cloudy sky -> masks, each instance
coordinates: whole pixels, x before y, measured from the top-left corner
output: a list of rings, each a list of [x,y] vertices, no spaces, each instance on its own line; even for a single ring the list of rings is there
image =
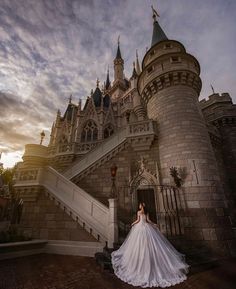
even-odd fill
[[[159,21],[168,38],[178,40],[184,44],[188,52],[194,55],[199,61],[202,69],[201,76],[203,83],[201,98],[206,97],[211,94],[210,83],[214,86],[216,92],[229,92],[236,103],[236,88],[235,84],[236,68],[235,46],[236,38],[236,0],[162,0],[156,1],[144,0],[0,0],[0,151],[2,151],[2,161],[5,167],[11,166],[19,160],[27,143],[39,143],[39,133],[44,129],[48,140],[52,123],[58,109],[64,112],[70,94],[74,95],[73,100],[76,104],[80,98],[84,100],[96,83],[96,78],[104,80],[108,64],[111,71],[116,48],[118,35],[120,35],[121,49],[125,64],[125,73],[128,78],[131,73],[136,48],[141,60],[146,50],[150,45],[152,30],[151,4],[157,7],[161,17]]]

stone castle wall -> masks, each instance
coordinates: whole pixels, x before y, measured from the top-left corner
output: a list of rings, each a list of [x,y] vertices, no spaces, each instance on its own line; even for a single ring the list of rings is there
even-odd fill
[[[225,206],[225,199],[224,194],[218,192],[216,186],[202,186],[202,185],[187,187],[184,185],[181,190],[181,201],[179,208],[180,221],[182,226],[183,234],[179,247],[185,252],[191,252],[197,248],[201,249],[203,247],[215,254],[226,255],[230,253],[235,254],[234,247],[235,243],[228,210]],[[125,195],[121,188],[127,186],[129,178],[129,167],[136,161],[143,157],[147,160],[147,166],[150,171],[155,173],[158,151],[158,141],[156,140],[149,151],[135,152],[131,147],[121,152],[110,161],[102,165],[86,177],[79,181],[78,185],[97,198],[105,202],[109,195],[111,190],[110,167],[113,162],[118,166],[116,184],[119,191],[119,204],[118,215],[121,220],[132,221],[132,197],[127,190]],[[173,166],[173,163],[168,164]]]
[[[24,201],[23,210],[20,224],[19,225],[19,229],[26,235],[33,238],[40,239],[58,240],[81,241],[96,241],[93,236],[92,236],[87,232],[75,221],[65,212],[59,207],[54,203],[54,201],[48,198],[43,189],[39,190],[30,189],[25,193],[21,192],[20,196]]]
[[[83,188],[83,189],[94,197],[107,204],[107,200],[111,192],[111,174],[110,169],[113,162],[118,167],[117,171],[116,182],[116,186],[118,191],[119,199],[119,207],[123,214],[127,214],[129,219],[131,217],[132,205],[132,197],[130,193],[129,185],[131,180],[137,172],[141,158],[144,158],[145,163],[147,168],[151,174],[155,175],[158,162],[157,156],[158,154],[158,141],[155,139],[149,151],[135,151],[131,145],[127,148],[120,152],[109,161],[100,166],[87,176],[82,179],[77,183],[79,187]]]

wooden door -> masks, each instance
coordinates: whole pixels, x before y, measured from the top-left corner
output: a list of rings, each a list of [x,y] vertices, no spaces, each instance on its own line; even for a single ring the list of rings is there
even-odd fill
[[[140,202],[144,202],[146,207],[149,214],[150,220],[156,223],[157,222],[156,213],[156,204],[155,200],[154,189],[138,189],[137,192],[137,197],[138,205]]]

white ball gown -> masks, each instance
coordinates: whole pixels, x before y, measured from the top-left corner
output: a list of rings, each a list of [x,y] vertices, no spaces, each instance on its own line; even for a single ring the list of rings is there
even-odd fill
[[[113,251],[111,255],[112,266],[117,277],[125,282],[134,286],[149,287],[168,287],[179,283],[187,279],[186,274],[188,271],[189,265],[185,263],[184,255],[178,252],[166,238],[162,234],[157,227],[147,221],[146,215],[138,213],[139,218],[139,222],[132,227],[127,237],[121,247],[117,251]]]

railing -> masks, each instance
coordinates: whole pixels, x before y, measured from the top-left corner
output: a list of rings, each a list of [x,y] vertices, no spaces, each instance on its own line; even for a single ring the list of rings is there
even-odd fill
[[[142,185],[143,190],[148,189],[153,190],[155,202],[156,203],[152,205],[155,207],[155,212],[158,226],[161,232],[167,236],[170,237],[178,236],[183,234],[183,230],[181,224],[179,212],[180,208],[181,210],[180,201],[179,190],[173,186],[163,185]],[[138,207],[138,198],[136,194],[138,188],[131,186],[124,186],[116,188],[119,193],[119,210],[122,217],[119,222],[119,229],[126,235],[130,229],[130,223],[132,223],[134,216],[136,219],[136,211]],[[127,206],[125,199],[133,194],[132,201],[132,206],[129,205]],[[126,216],[126,220],[124,217],[122,216]]]
[[[28,185],[30,184],[39,185],[40,175],[40,170],[38,168],[26,169],[20,168],[22,169],[17,170],[14,175],[14,181],[19,182],[21,182],[21,184],[26,183]]]
[[[19,171],[16,177],[15,187],[39,185],[44,187],[47,191],[50,197],[65,211],[75,220],[79,222],[83,228],[87,230],[91,234],[98,240],[104,242],[108,242],[108,246],[112,247],[117,238],[116,234],[117,228],[116,230],[117,223],[115,213],[116,215],[116,200],[112,199],[109,199],[109,208],[104,205],[66,178],[51,167],[45,168],[39,169],[38,168],[35,180],[28,179],[24,179],[23,176],[26,175],[27,170]]]
[[[86,153],[98,145],[102,141],[98,141],[96,142],[78,143],[63,144],[56,146],[52,146],[48,147],[48,156],[62,154],[64,155],[66,153],[70,154],[73,153],[80,154],[84,154]]]
[[[151,120],[148,120],[129,124],[127,127],[121,129],[98,146],[96,147],[78,161],[63,173],[64,176],[71,179],[81,173],[86,169],[90,167],[109,153],[110,153],[119,146],[124,143],[130,138],[137,136],[149,134],[155,134],[156,130],[155,129],[155,123]]]
[[[66,206],[72,214],[80,219],[82,223],[87,223],[93,231],[99,231],[100,238],[106,240],[107,238],[107,234],[108,218],[109,210],[106,206],[99,202],[88,194],[83,190],[60,174],[52,168],[48,167],[43,174],[43,184],[50,192],[62,205]]]

